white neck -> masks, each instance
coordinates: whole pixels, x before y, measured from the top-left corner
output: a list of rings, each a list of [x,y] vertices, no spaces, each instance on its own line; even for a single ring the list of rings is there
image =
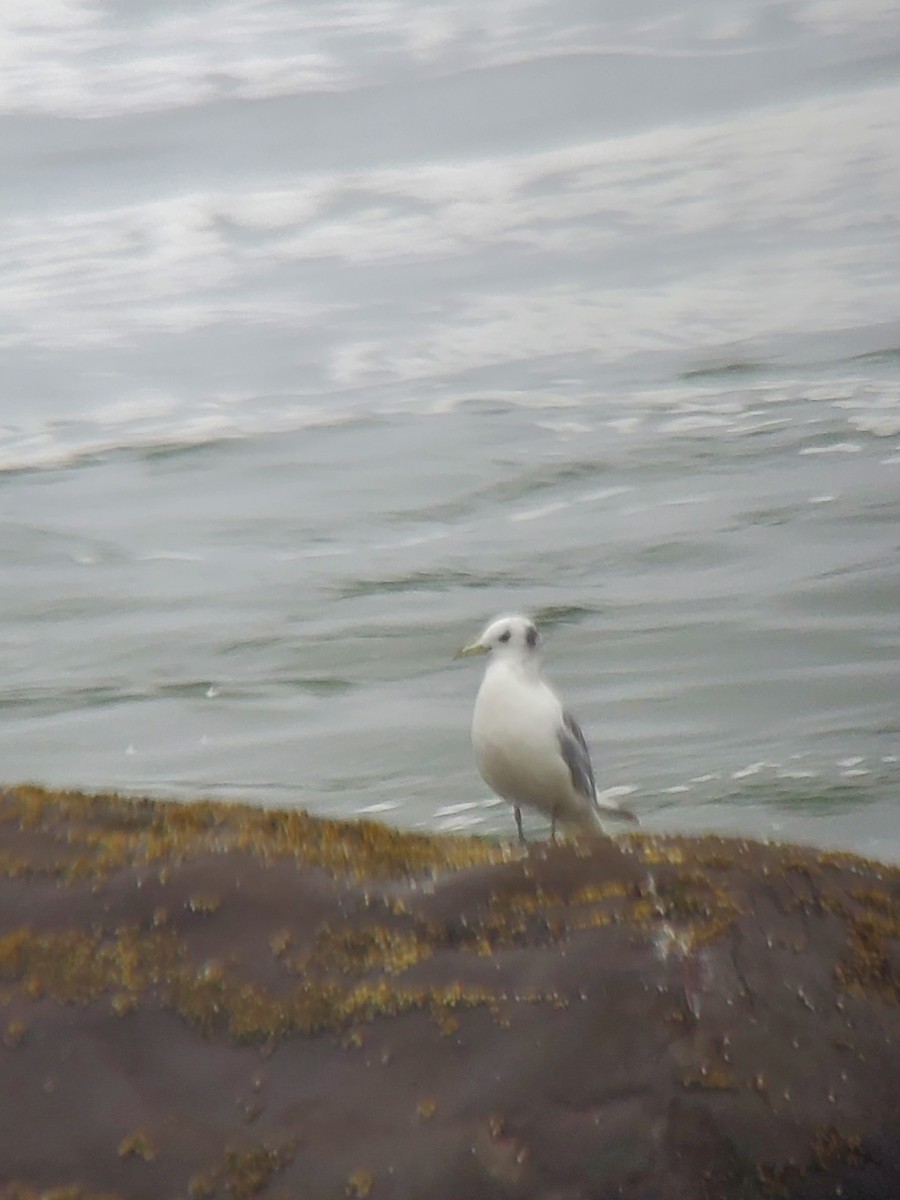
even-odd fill
[[[527,656],[511,653],[499,654],[494,650],[487,666],[486,671],[502,670],[527,679],[540,678],[540,660],[536,654]]]

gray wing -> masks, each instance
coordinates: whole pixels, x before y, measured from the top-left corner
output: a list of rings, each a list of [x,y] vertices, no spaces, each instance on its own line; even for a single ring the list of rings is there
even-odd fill
[[[587,743],[581,728],[571,713],[563,711],[563,726],[558,733],[559,746],[563,757],[569,769],[573,785],[578,792],[591,802],[596,804],[596,790],[594,776]]]

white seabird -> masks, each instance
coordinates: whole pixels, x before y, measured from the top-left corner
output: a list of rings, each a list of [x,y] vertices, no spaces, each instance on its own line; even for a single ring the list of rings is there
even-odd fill
[[[520,807],[525,804],[551,817],[551,837],[555,839],[557,820],[580,831],[603,832],[602,817],[636,822],[630,811],[599,804],[589,751],[582,729],[541,675],[538,631],[531,620],[519,614],[497,618],[488,624],[478,640],[460,650],[460,656],[485,654],[489,657],[473,713],[472,738],[478,770],[491,789],[513,806],[520,841],[524,841]]]

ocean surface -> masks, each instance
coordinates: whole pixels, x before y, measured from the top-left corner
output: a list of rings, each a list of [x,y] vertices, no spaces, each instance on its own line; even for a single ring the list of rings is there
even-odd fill
[[[3,13],[0,83],[0,776],[4,781],[301,806],[323,815],[373,814],[404,827],[513,835],[511,811],[489,796],[472,763],[468,725],[480,668],[452,657],[498,611],[526,610],[542,623],[547,670],[586,729],[602,791],[628,800],[647,828],[790,838],[900,859],[900,9],[890,0],[671,0],[641,5],[563,1],[332,3],[223,0],[134,4],[46,0]]]

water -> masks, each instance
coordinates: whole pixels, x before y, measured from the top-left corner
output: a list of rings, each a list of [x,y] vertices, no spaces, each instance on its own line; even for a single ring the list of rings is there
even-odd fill
[[[375,814],[407,827],[512,833],[510,810],[488,798],[472,764],[467,730],[478,670],[451,657],[496,612],[521,608],[542,621],[549,671],[588,731],[602,789],[626,797],[648,828],[790,837],[900,859],[897,532],[900,513],[900,14],[885,3],[645,6],[527,3],[342,6],[206,3],[145,10],[53,3],[8,16],[0,110],[0,342],[4,375],[0,399],[0,741],[4,780],[305,806],[320,814]]]

